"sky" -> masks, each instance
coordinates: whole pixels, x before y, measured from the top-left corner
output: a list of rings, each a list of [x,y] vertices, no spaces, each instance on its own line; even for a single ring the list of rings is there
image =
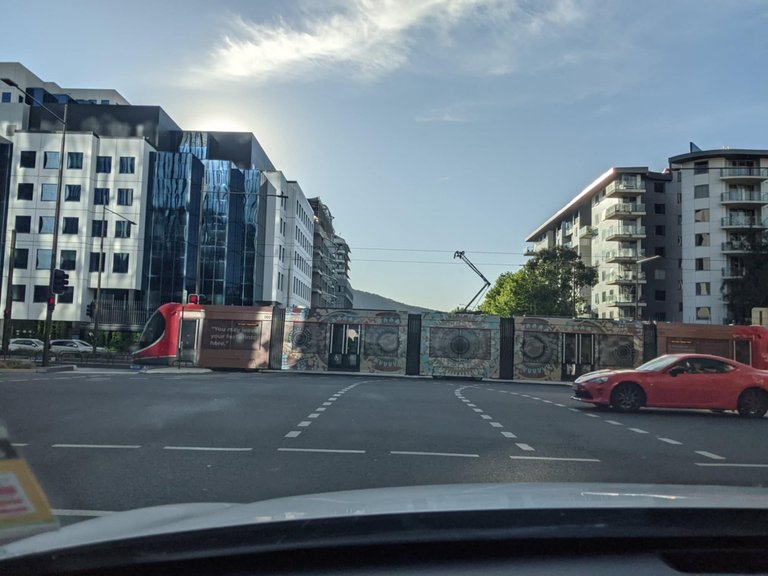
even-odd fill
[[[278,169],[299,182],[307,197],[320,196],[333,212],[335,229],[352,247],[351,285],[414,305],[446,310],[466,304],[483,285],[482,280],[453,254],[461,249],[490,281],[524,264],[525,237],[610,166],[643,166],[662,171],[670,156],[687,152],[691,140],[702,148],[767,148],[768,76],[764,73],[768,42],[768,0],[728,0],[268,0],[135,0],[125,3],[86,0],[19,2],[0,0],[0,10],[6,23],[0,36],[0,60],[20,62],[41,78],[64,87],[115,88],[133,104],[161,105],[183,129],[252,131]]]

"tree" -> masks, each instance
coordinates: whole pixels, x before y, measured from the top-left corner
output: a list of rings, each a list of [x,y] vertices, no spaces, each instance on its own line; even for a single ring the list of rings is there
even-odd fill
[[[739,260],[738,268],[732,266],[731,272],[744,271],[741,277],[724,280],[721,288],[731,319],[738,324],[751,322],[751,312],[753,307],[768,307],[768,292],[765,288],[768,284],[768,238],[763,234],[754,233],[745,239],[748,250]]]
[[[526,314],[533,314],[551,316],[574,316],[585,309],[588,304],[580,295],[582,288],[594,286],[598,281],[597,269],[584,263],[576,251],[570,248],[556,247],[540,251],[518,271],[502,273],[487,294],[479,309],[486,313],[507,316]]]

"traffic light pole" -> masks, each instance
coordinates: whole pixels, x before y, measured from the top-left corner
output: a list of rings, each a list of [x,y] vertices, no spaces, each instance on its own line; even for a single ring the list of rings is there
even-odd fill
[[[50,266],[49,283],[49,300],[53,295],[53,285],[58,253],[58,245],[59,225],[61,209],[63,182],[63,167],[65,160],[65,143],[67,127],[68,103],[65,103],[62,124],[62,132],[59,161],[57,187],[52,245]],[[50,346],[52,322],[52,315],[55,306],[49,302],[46,309],[46,315],[44,329],[44,347],[42,361],[42,366],[48,366],[50,358]]]
[[[100,302],[102,278],[102,273],[104,265],[104,239],[106,232],[105,228],[106,208],[106,198],[102,198],[102,217],[100,231],[99,267],[98,271],[96,297],[93,313],[94,328],[93,333],[93,353],[96,354],[97,350],[97,345],[98,327],[100,308]]]
[[[3,330],[2,347],[3,353],[8,354],[9,342],[11,329],[12,307],[13,298],[12,296],[13,276],[15,259],[16,241],[16,231],[14,228],[11,233],[11,242],[9,258],[9,267],[6,291],[6,304],[4,312],[4,319]]]

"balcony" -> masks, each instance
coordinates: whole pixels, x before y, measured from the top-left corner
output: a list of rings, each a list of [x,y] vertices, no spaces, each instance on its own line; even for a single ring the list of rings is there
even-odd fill
[[[634,307],[636,303],[635,298],[633,293],[622,294],[621,293],[617,295],[609,295],[606,300],[607,305],[613,307],[620,307],[629,306]],[[638,304],[641,308],[647,304],[642,300]]]
[[[756,167],[741,166],[737,167],[731,167],[721,168],[720,173],[721,180],[733,182],[748,182],[746,183],[760,182],[768,179],[768,168]]]
[[[744,241],[729,241],[721,243],[721,251],[724,253],[742,253],[750,251],[750,247],[748,242]]]
[[[723,267],[721,270],[722,277],[725,279],[736,279],[744,277],[744,269],[739,269],[727,267]]]
[[[590,226],[582,226],[578,232],[578,237],[581,239],[591,239],[595,233],[593,228]]]
[[[609,207],[604,211],[603,216],[604,219],[613,219],[634,218],[645,215],[645,205],[640,203],[620,203]]]
[[[615,227],[611,227],[603,231],[602,239],[607,241],[618,240],[624,240],[641,239],[646,237],[646,229],[642,226],[617,226]]]
[[[534,256],[536,253],[536,245],[534,244],[528,244],[525,249],[524,254],[526,256]]]
[[[645,250],[625,249],[618,249],[604,252],[604,259],[605,263],[631,263],[645,256]]]
[[[764,193],[759,191],[739,190],[731,190],[721,194],[721,203],[733,206],[760,206],[768,204],[768,193]]]
[[[619,272],[607,275],[605,281],[606,285],[633,285],[637,283],[646,283],[646,276],[644,272],[637,273],[628,271],[626,272]]]
[[[605,189],[605,193],[606,197],[614,197],[633,196],[645,193],[645,188],[643,183],[638,181],[638,179],[633,178],[631,179],[623,180],[619,179],[612,181]]]
[[[740,229],[761,229],[765,228],[765,224],[759,218],[739,215],[732,215],[721,218],[721,227],[725,228]]]
[[[572,223],[568,222],[563,222],[561,226],[562,234],[564,237],[572,234],[572,227],[573,229]]]

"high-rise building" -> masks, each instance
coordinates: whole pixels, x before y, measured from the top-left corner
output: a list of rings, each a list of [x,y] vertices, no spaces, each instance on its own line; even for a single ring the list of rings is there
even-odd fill
[[[335,271],[335,255],[336,245],[334,241],[335,233],[333,225],[333,217],[329,208],[320,198],[316,197],[309,200],[311,206],[313,210],[313,216],[315,224],[313,242],[312,279],[312,307],[326,308],[331,307],[338,307],[337,282]]]
[[[350,265],[350,249],[345,239],[335,234],[333,240],[335,245],[334,258],[334,273],[336,280],[336,293],[337,297],[336,304],[338,308],[351,309],[354,303],[354,294],[352,290],[349,277]]]

